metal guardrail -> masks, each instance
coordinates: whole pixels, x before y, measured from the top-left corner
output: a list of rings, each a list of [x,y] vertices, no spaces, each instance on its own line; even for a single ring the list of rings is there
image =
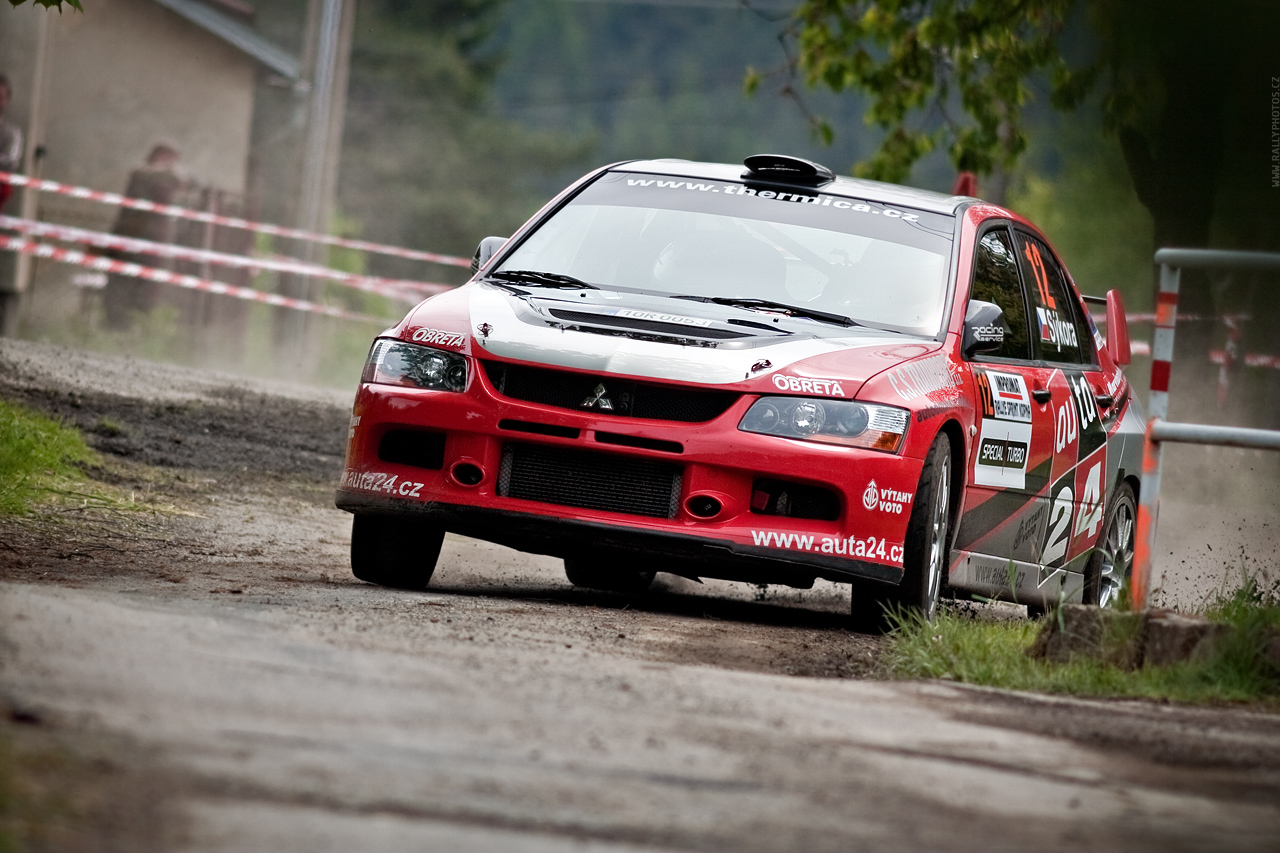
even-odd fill
[[[1190,424],[1162,421],[1155,421],[1150,431],[1150,440],[1158,442],[1173,442],[1216,445],[1263,449],[1280,449],[1280,431],[1222,426]]]
[[[1132,594],[1134,607],[1139,610],[1145,606],[1153,564],[1161,474],[1161,447],[1164,442],[1196,443],[1248,448],[1280,450],[1280,431],[1166,422],[1181,269],[1200,269],[1280,271],[1280,254],[1198,249],[1162,248],[1155,253],[1154,261],[1160,265],[1160,284],[1157,302],[1155,335],[1152,348],[1152,364],[1148,422],[1146,431],[1135,543],[1135,560],[1132,573]]]

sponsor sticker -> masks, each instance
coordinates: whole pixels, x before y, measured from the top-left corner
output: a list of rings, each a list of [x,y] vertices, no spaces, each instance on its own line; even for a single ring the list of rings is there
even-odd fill
[[[968,560],[968,573],[970,581],[990,587],[1021,589],[1027,576],[1025,570],[1011,561],[1000,561],[981,557],[977,555],[971,555]]]
[[[415,330],[412,334],[411,339],[419,343],[459,347],[463,345],[465,338],[463,334],[428,328],[423,327]]]
[[[909,401],[925,395],[931,398],[954,396],[961,383],[958,377],[952,373],[947,358],[943,355],[937,355],[932,357],[907,363],[889,372],[888,381],[900,398]]]
[[[772,378],[773,383],[778,390],[845,397],[846,393],[838,380],[804,378],[782,374],[775,374]]]
[[[983,414],[981,432],[975,469],[975,483],[998,488],[1024,489],[1032,433],[1030,396],[1022,375],[983,371],[977,374]]]
[[[910,504],[913,494],[887,489],[880,489],[874,480],[871,479],[863,493],[862,499],[863,507],[869,511],[878,511],[897,515],[901,515],[904,511],[904,507]]]
[[[352,415],[349,426],[349,432],[348,436],[349,440],[354,439],[355,433],[361,421],[361,416],[357,415]]]
[[[402,497],[421,498],[420,491],[425,483],[399,479],[397,475],[393,475],[382,472],[363,472],[348,468],[341,479],[341,487]]]
[[[1014,547],[1015,551],[1019,549],[1026,543],[1036,541],[1039,537],[1040,533],[1047,511],[1047,505],[1040,501],[1036,501],[1034,510],[1020,521],[1014,540]]]
[[[985,343],[1003,343],[1005,333],[1003,327],[996,325],[987,325],[973,328],[974,337],[977,341]]]
[[[885,539],[874,536],[863,538],[855,536],[821,537],[814,535],[772,531],[752,530],[753,543],[757,546],[780,548],[790,550],[869,559],[901,565],[903,558],[903,544],[891,545]]]
[[[882,215],[885,219],[898,219],[904,222],[917,222],[920,215],[894,208],[884,207],[842,198],[802,192],[787,192],[757,189],[737,184],[722,184],[654,179],[628,178],[627,185],[633,187],[647,187],[703,193],[718,193],[769,200],[815,205],[864,214]]]
[[[1040,331],[1041,341],[1047,343],[1060,350],[1064,347],[1079,348],[1078,340],[1074,324],[1069,321],[1062,319],[1058,312],[1052,309],[1037,307],[1036,312]]]
[[[1063,372],[1063,376],[1069,393],[1053,406],[1054,442],[1053,480],[1057,478],[1093,453],[1106,442],[1106,435],[1096,403],[1093,389],[1088,380],[1081,372]]]
[[[614,316],[658,322],[704,327],[712,326],[714,321],[708,319],[694,318],[678,315],[631,309],[618,309],[612,312]]]

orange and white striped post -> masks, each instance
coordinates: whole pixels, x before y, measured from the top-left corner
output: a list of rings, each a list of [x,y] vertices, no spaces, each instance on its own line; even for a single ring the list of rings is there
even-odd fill
[[[1157,421],[1167,418],[1169,386],[1172,362],[1180,280],[1180,268],[1162,263],[1161,268],[1153,344],[1148,423],[1144,440],[1144,449],[1135,543],[1135,559],[1132,573],[1131,588],[1134,609],[1144,609],[1149,591],[1159,507],[1159,495],[1161,472],[1161,443],[1153,439],[1152,430]]]

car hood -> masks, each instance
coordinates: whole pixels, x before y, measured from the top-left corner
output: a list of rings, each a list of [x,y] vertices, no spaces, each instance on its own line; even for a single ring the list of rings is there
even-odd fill
[[[474,283],[422,304],[407,317],[401,333],[441,327],[446,319],[468,322],[472,354],[620,376],[725,386],[744,385],[743,390],[776,390],[825,396],[852,397],[865,380],[903,361],[939,349],[939,342],[865,327],[843,327],[817,321],[714,304],[633,293],[539,289],[520,296],[501,287]]]

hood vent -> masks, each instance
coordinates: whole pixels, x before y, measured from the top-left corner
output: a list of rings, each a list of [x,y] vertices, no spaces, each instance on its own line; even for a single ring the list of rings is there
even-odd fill
[[[747,337],[751,337],[750,333],[686,324],[617,316],[564,309],[551,309],[547,312],[558,319],[573,323],[585,323],[616,328],[633,330],[657,334],[675,335],[687,338],[697,338],[717,340],[737,339]]]

